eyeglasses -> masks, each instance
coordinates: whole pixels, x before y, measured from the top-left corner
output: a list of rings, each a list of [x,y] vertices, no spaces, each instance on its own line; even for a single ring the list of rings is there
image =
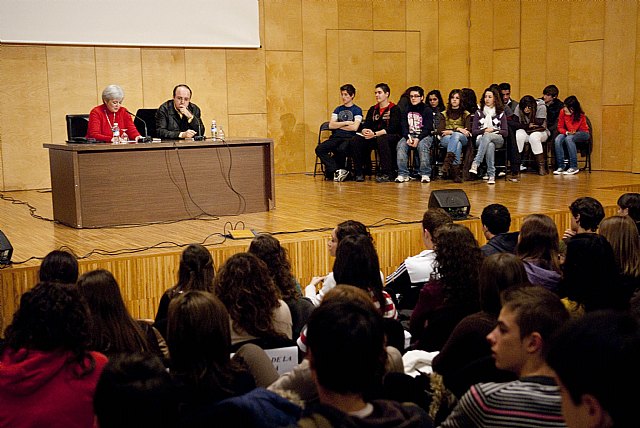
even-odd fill
[[[410,94],[410,98],[420,98],[423,96],[419,95],[412,94],[411,96]]]

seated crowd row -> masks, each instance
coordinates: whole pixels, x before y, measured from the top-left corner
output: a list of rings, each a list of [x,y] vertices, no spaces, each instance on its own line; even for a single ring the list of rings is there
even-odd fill
[[[562,102],[558,99],[559,91],[555,85],[546,86],[540,99],[527,94],[518,101],[512,100],[510,83],[491,84],[484,90],[478,105],[476,93],[470,88],[450,90],[446,108],[440,91],[435,89],[428,92],[425,104],[425,90],[419,86],[410,86],[395,105],[390,99],[390,87],[385,83],[379,83],[375,89],[376,104],[370,107],[364,119],[362,109],[354,103],[356,90],[352,84],[346,84],[340,87],[342,102],[332,113],[329,124],[332,133],[331,137],[316,147],[316,153],[324,166],[325,180],[344,181],[353,173],[355,181],[364,181],[366,173],[372,174],[371,151],[376,149],[379,156],[378,182],[408,182],[411,178],[428,184],[434,176],[433,164],[439,156],[439,150],[446,150],[440,173],[461,183],[465,174],[481,175],[490,184],[496,184],[495,151],[507,145],[511,170],[510,181],[518,181],[525,144],[529,144],[535,160],[537,174],[547,175],[546,143],[549,139],[553,144],[556,162],[555,175],[573,175],[579,172],[577,161],[577,144],[589,142],[590,133],[585,114],[577,98],[571,95]],[[409,161],[411,152],[415,152],[412,172]],[[347,161],[349,157],[353,160],[352,172]]]
[[[634,427],[634,395],[627,392],[640,381],[640,325],[640,194],[631,193],[620,196],[618,215],[605,218],[602,205],[592,197],[581,197],[571,204],[572,227],[561,236],[551,218],[540,213],[526,216],[519,231],[511,233],[509,209],[498,204],[486,206],[481,217],[487,244],[480,247],[468,227],[455,223],[442,209],[428,209],[422,217],[422,252],[405,260],[388,278],[382,274],[373,238],[364,224],[350,219],[333,229],[327,248],[335,260],[332,273],[314,278],[304,289],[295,279],[285,250],[274,236],[262,234],[253,239],[247,252],[231,255],[216,272],[210,252],[200,244],[191,244],[182,252],[177,283],[162,295],[155,321],[135,320],[126,309],[117,282],[108,270],[93,270],[78,277],[77,259],[66,251],[52,251],[40,265],[40,283],[22,295],[19,308],[4,333],[0,362],[0,426],[92,427],[110,427],[239,426],[264,427],[432,427],[538,426],[559,427]],[[291,372],[279,375],[265,350],[298,344],[298,363]]]

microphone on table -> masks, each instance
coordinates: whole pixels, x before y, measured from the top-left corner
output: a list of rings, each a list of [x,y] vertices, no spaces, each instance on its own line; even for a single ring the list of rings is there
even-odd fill
[[[193,115],[195,119],[198,123],[198,135],[194,136],[194,141],[202,141],[206,140],[206,137],[203,133],[201,126],[201,121],[197,116]]]
[[[138,141],[144,143],[148,143],[153,141],[153,138],[148,135],[148,130],[146,122],[141,118],[134,113],[131,112],[127,110],[127,114],[128,113],[135,118],[139,120],[143,123],[145,132],[145,136],[139,139]]]

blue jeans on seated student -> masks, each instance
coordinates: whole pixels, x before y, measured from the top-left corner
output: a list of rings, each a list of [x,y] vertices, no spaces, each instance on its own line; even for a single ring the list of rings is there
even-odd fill
[[[431,136],[426,136],[418,142],[417,150],[420,162],[419,167],[419,174],[430,176],[431,174],[431,166],[429,153],[432,145],[433,137]],[[408,160],[412,147],[408,146],[406,138],[402,138],[397,145],[397,157],[398,175],[405,177],[409,175],[408,166]]]
[[[479,149],[473,162],[479,165],[481,164],[486,155],[487,169],[487,175],[490,177],[495,177],[495,148],[501,148],[504,144],[504,139],[501,134],[493,133],[486,133],[476,138],[476,145]]]
[[[466,136],[459,132],[455,131],[453,134],[442,137],[440,144],[441,147],[446,147],[448,152],[453,152],[455,155],[455,159],[452,165],[459,165],[461,162],[461,158],[462,148],[466,147],[468,141]]]
[[[590,136],[588,132],[580,131],[573,134],[565,135],[560,133],[556,138],[554,143],[555,149],[556,162],[559,169],[563,164],[564,157],[563,142],[566,143],[567,150],[569,155],[569,168],[577,168],[577,153],[576,142],[587,142]]]

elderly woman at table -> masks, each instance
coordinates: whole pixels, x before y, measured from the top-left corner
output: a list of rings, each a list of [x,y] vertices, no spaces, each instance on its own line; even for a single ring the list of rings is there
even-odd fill
[[[117,123],[121,133],[126,132],[129,138],[137,140],[141,137],[133,122],[131,115],[122,104],[124,97],[124,91],[119,85],[109,85],[103,90],[102,95],[103,104],[97,106],[91,110],[88,125],[87,138],[91,138],[105,142],[111,142],[113,137],[112,127]]]

